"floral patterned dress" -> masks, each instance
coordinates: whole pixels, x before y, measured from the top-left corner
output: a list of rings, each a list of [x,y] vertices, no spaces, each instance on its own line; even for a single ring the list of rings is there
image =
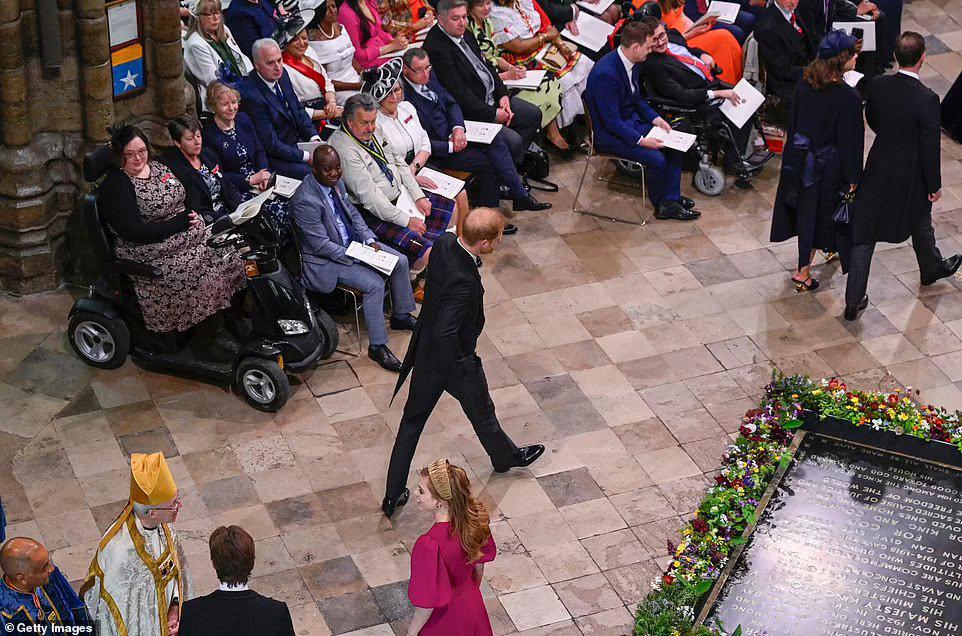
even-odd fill
[[[242,261],[234,254],[212,249],[205,243],[210,236],[210,227],[195,227],[155,243],[139,244],[126,241],[118,236],[115,241],[115,253],[119,257],[156,266],[163,272],[158,279],[135,279],[135,289],[147,329],[157,332],[184,331],[229,305],[234,293],[244,287],[246,281]],[[183,186],[163,164],[151,161],[149,176],[143,179],[130,176],[142,220],[147,223],[164,221],[184,212],[185,191]]]
[[[264,204],[263,208],[271,217],[278,232],[281,246],[287,246],[291,239],[290,216],[291,212],[288,200],[280,198],[275,196]],[[240,161],[240,171],[246,179],[257,173],[247,148],[237,137],[235,127],[223,132],[225,137],[221,148],[216,152],[236,155]],[[242,190],[241,193],[247,201],[257,195],[249,190]]]

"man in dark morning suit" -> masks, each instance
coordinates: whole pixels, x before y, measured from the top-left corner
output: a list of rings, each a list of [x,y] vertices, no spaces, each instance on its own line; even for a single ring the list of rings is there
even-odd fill
[[[813,38],[813,29],[796,10],[800,0],[772,0],[761,16],[755,29],[754,35],[758,45],[758,53],[766,75],[766,93],[779,97],[784,103],[785,113],[792,98],[796,85],[802,74],[803,69],[814,59],[818,41]]]
[[[510,96],[495,67],[485,59],[473,34],[467,30],[467,4],[465,0],[441,0],[438,6],[438,23],[428,32],[422,47],[429,55],[437,79],[454,97],[467,120],[505,124],[504,137],[516,165],[522,160],[527,149],[541,128],[541,112],[539,108],[518,98]]]
[[[428,270],[424,300],[394,393],[395,397],[407,376],[411,373],[411,384],[391,457],[382,509],[386,516],[392,516],[396,508],[407,503],[410,493],[406,485],[418,441],[425,424],[443,392],[447,392],[457,399],[489,457],[496,472],[505,472],[511,468],[528,466],[544,453],[544,445],[517,447],[502,429],[495,413],[481,361],[475,352],[478,339],[484,326],[483,287],[479,269],[481,265],[480,256],[492,253],[501,241],[505,219],[497,210],[481,207],[469,211],[463,222],[461,238],[447,232],[435,241]]]
[[[280,49],[276,42],[270,39],[259,39],[253,44],[252,59],[255,69],[239,85],[241,110],[250,117],[258,137],[267,154],[270,167],[276,172],[292,178],[301,179],[310,173],[310,153],[297,147],[297,143],[321,139],[317,131],[298,99],[283,64]]]
[[[241,50],[246,56],[251,57],[253,43],[259,39],[271,37],[283,19],[278,6],[273,0],[234,0],[223,12],[223,19]]]
[[[688,47],[685,39],[677,30],[667,30],[662,23],[654,26],[652,50],[641,65],[641,74],[645,81],[648,95],[670,100],[690,108],[698,108],[704,115],[720,122],[730,130],[738,151],[738,157],[726,152],[726,166],[749,171],[755,167],[746,162],[741,166],[737,165],[746,151],[752,127],[751,120],[740,128],[735,128],[720,111],[720,104],[712,104],[713,99],[728,100],[737,106],[740,100],[730,85],[716,78],[713,71],[713,60],[707,52],[694,47]]]
[[[411,314],[417,308],[409,278],[409,265],[407,257],[388,246],[380,244],[349,197],[341,179],[342,171],[340,156],[332,145],[321,145],[316,148],[313,157],[313,173],[305,178],[291,199],[292,219],[302,264],[302,278],[306,287],[321,293],[331,293],[339,282],[363,292],[362,307],[370,341],[368,355],[383,368],[397,373],[402,366],[388,346],[388,335],[384,322],[384,302],[386,287],[390,288],[392,307],[391,328],[397,330],[412,330],[416,321]],[[347,255],[345,251],[353,240],[399,257],[388,279],[377,271]]]
[[[255,558],[255,545],[251,535],[237,525],[216,527],[209,539],[211,560],[220,582],[219,588],[210,594],[186,601],[182,609],[178,636],[295,636],[290,610],[285,603],[259,594],[249,589],[248,584]]]
[[[701,214],[694,210],[694,201],[682,196],[680,188],[682,153],[663,148],[660,141],[645,137],[656,126],[667,131],[671,129],[667,122],[650,107],[643,97],[640,73],[641,64],[651,50],[656,20],[647,18],[640,21],[628,21],[622,29],[620,45],[597,62],[590,72],[584,96],[591,119],[595,148],[600,151],[640,163],[645,166],[645,178],[649,198],[655,209],[655,218],[662,219],[695,220]]]
[[[918,72],[925,60],[925,40],[915,32],[904,32],[896,41],[895,56],[899,66],[898,74],[877,76],[871,83],[866,102],[866,120],[876,135],[857,189],[850,220],[853,246],[847,281],[845,318],[853,321],[869,302],[866,292],[872,256],[876,242],[900,243],[910,237],[920,270],[920,283],[925,287],[954,274],[962,263],[962,255],[943,258],[937,246],[931,216],[932,205],[941,198],[940,108],[938,95],[921,83]]]
[[[420,48],[413,48],[404,53],[402,70],[405,99],[414,106],[421,124],[431,141],[431,158],[428,163],[440,168],[471,172],[476,185],[479,206],[497,207],[500,202],[500,185],[506,186],[509,190],[515,211],[551,209],[551,204],[538,201],[525,189],[504,139],[503,129],[490,144],[469,144],[466,138],[463,114],[455,99],[438,81],[432,70],[428,54]]]

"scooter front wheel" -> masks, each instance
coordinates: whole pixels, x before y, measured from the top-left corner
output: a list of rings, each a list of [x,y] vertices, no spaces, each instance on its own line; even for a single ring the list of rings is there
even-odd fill
[[[288,401],[290,394],[290,383],[285,373],[275,361],[259,358],[249,357],[242,360],[237,367],[235,385],[236,389],[244,398],[249,405],[259,410],[272,413],[280,410]]]
[[[86,364],[103,369],[115,369],[123,365],[128,355],[130,344],[130,336],[125,322],[119,318],[110,318],[87,311],[77,311],[70,319],[67,331],[70,344],[74,351]]]

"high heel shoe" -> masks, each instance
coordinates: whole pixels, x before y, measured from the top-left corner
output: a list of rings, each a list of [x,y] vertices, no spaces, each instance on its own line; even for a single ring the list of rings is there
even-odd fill
[[[810,276],[806,280],[802,281],[792,277],[796,292],[800,293],[808,291],[813,291],[819,287],[819,281]]]
[[[382,503],[381,509],[385,516],[389,518],[393,516],[396,508],[404,506],[409,501],[410,493],[409,489],[405,488],[401,494],[392,499],[385,498]]]

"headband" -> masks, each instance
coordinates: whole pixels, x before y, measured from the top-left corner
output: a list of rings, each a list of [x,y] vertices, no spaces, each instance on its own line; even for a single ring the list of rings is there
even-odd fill
[[[448,470],[449,462],[445,457],[444,459],[437,459],[428,466],[428,473],[430,481],[438,495],[442,500],[447,501],[451,500],[452,496],[451,484]]]

